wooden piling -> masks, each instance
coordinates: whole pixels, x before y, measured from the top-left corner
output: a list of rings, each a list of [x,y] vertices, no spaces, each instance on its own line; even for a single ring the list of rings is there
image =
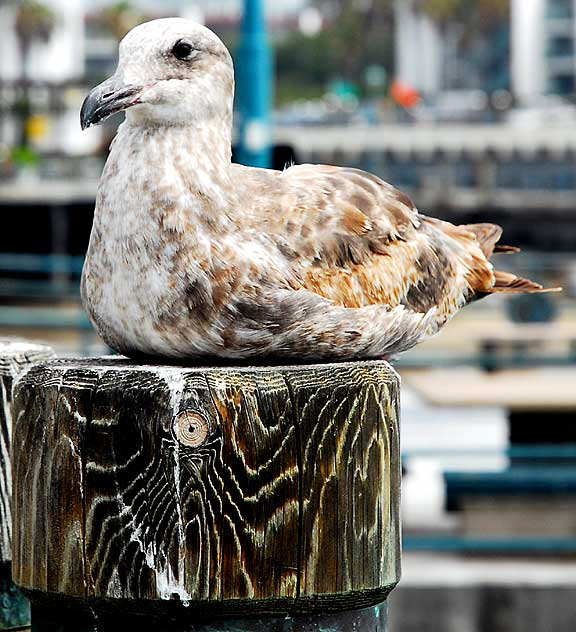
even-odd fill
[[[104,622],[133,616],[199,625],[203,621],[250,618],[315,617],[356,610],[374,622],[361,630],[383,630],[381,604],[399,579],[399,508],[398,377],[385,361],[283,367],[181,367],[138,365],[121,358],[84,360],[53,360],[30,370],[16,383],[14,404],[15,420],[13,439],[14,519],[19,528],[13,543],[14,577],[46,620],[72,609]],[[278,630],[305,630],[296,624]]]
[[[11,339],[0,339],[0,630],[13,628],[30,622],[29,604],[11,580],[11,554],[12,532],[11,493],[10,443],[12,427],[11,403],[13,381],[18,374],[34,363],[49,359],[53,354],[51,349],[44,346]]]

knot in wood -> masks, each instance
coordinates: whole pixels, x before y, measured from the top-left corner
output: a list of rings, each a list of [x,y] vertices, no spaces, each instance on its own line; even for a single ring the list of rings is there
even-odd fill
[[[174,419],[173,426],[174,435],[179,443],[188,447],[199,447],[205,442],[208,436],[210,428],[209,423],[206,418],[196,411],[188,410],[184,410],[176,415]]]

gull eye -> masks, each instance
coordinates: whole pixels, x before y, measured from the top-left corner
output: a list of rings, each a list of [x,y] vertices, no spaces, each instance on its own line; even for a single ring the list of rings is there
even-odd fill
[[[186,41],[180,40],[174,46],[172,50],[172,54],[179,60],[188,60],[191,53],[193,49],[192,45]]]

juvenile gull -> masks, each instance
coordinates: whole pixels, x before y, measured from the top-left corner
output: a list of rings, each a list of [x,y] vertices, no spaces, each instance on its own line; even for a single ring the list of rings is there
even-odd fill
[[[488,260],[492,253],[515,250],[498,244],[502,230],[491,224],[459,226],[421,215],[408,197],[375,176],[357,169],[318,165],[293,166],[281,172],[231,164],[231,140],[234,75],[231,57],[223,43],[209,29],[182,18],[155,20],[136,27],[121,41],[117,73],[91,92],[81,108],[82,128],[102,121],[115,112],[126,110],[126,118],[113,142],[98,191],[94,223],[82,279],[82,298],[94,325],[107,344],[124,355],[193,358],[205,356],[240,358],[271,356],[304,359],[344,359],[380,357],[404,351],[437,332],[466,303],[491,293],[543,291],[540,285],[494,269]]]

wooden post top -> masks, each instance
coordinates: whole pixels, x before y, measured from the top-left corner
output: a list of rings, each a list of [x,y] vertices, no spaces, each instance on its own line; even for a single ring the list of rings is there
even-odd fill
[[[188,367],[139,365],[120,357],[93,359],[57,359],[32,368],[16,383],[14,402],[13,466],[15,523],[20,526],[13,545],[13,578],[39,602],[56,598],[74,605],[177,617],[326,612],[366,607],[383,601],[399,579],[399,503],[400,469],[398,426],[399,378],[387,363],[379,361],[317,365]]]
[[[31,364],[44,361],[54,356],[54,352],[50,347],[40,344],[31,343],[26,341],[9,338],[0,338],[0,377],[9,377],[13,379],[17,376],[17,374]]]

